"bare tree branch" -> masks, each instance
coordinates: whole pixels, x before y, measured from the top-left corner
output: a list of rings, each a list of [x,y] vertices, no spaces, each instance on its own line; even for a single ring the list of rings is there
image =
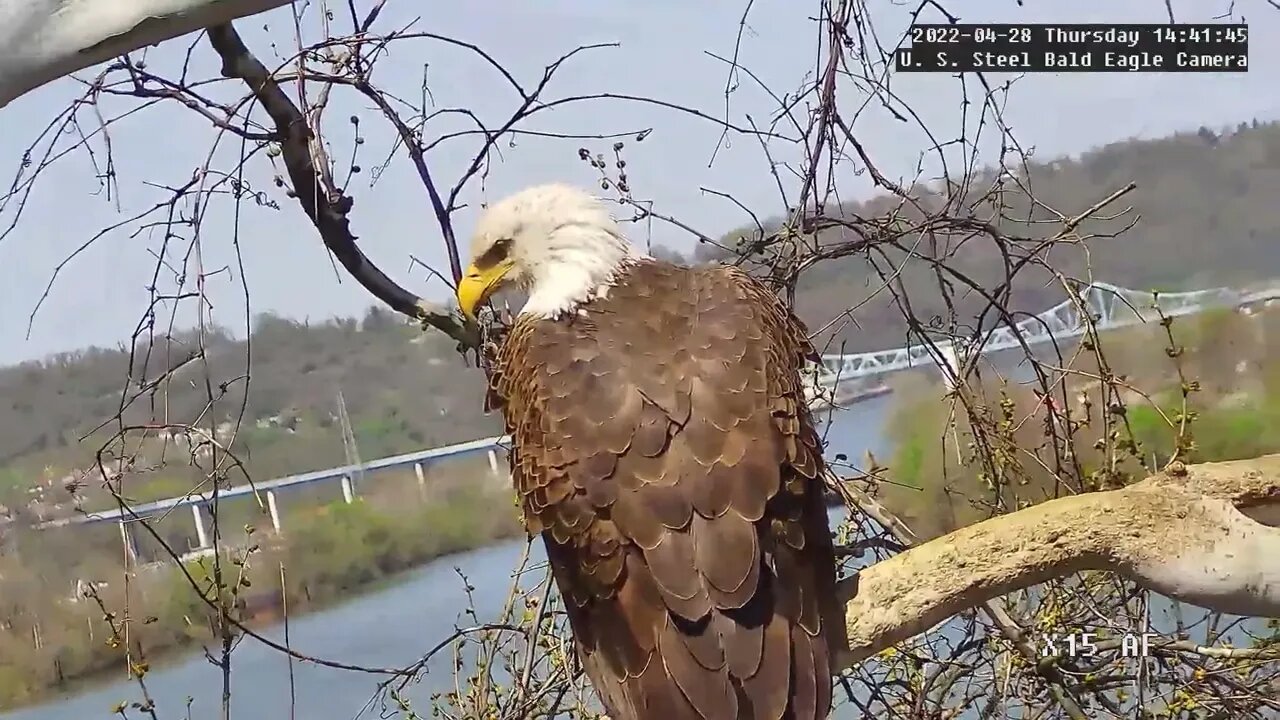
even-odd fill
[[[1280,508],[1280,454],[1255,459],[1196,465],[1159,474],[1125,488],[1057,499],[958,530],[866,568],[849,582],[857,592],[847,606],[851,648],[847,663],[852,665],[983,602],[1084,569],[1115,571],[1158,593],[1216,611],[1263,617],[1280,617],[1280,531],[1256,520]]]
[[[477,342],[464,323],[450,314],[434,311],[425,300],[403,288],[374,265],[357,246],[347,216],[353,205],[353,199],[331,185],[326,187],[317,171],[311,147],[312,132],[306,119],[265,67],[251,52],[231,24],[208,28],[209,41],[223,60],[223,76],[243,80],[275,124],[281,151],[298,201],[321,235],[324,242],[352,276],[373,295],[395,310],[439,329],[463,345],[472,346]]]

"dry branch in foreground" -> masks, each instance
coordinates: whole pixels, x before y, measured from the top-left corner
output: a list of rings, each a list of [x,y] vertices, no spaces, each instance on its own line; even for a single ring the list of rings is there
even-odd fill
[[[856,577],[856,595],[847,605],[850,648],[848,667],[988,600],[1081,570],[1111,570],[1166,596],[1220,612],[1263,617],[1280,616],[1280,530],[1272,526],[1280,515],[1280,454],[1252,459],[1174,467],[1126,488],[1057,499],[960,529],[866,568]]]

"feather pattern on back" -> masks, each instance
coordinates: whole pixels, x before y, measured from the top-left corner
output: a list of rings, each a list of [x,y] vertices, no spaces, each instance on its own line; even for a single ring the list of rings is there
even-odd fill
[[[819,720],[831,710],[831,650],[846,643],[842,612],[836,600],[834,558],[823,497],[821,447],[801,389],[800,366],[814,355],[804,327],[766,287],[739,269],[726,267],[687,268],[645,259],[628,267],[608,293],[560,319],[520,315],[498,354],[491,376],[490,404],[502,409],[513,444],[512,474],[529,533],[541,533],[586,672],[614,720]]]

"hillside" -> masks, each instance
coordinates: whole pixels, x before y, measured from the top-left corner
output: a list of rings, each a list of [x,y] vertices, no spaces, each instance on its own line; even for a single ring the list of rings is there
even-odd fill
[[[255,480],[346,463],[339,417],[339,392],[345,405],[360,456],[368,459],[500,433],[499,419],[482,413],[483,376],[456,353],[454,342],[438,333],[421,333],[388,311],[373,308],[360,320],[341,320],[309,325],[267,315],[257,317],[249,344],[217,332],[205,338],[214,399],[211,411],[200,363],[190,363],[168,377],[154,403],[143,397],[123,413],[127,425],[152,425],[156,431],[135,434],[129,450],[142,452],[129,494],[146,499],[185,492],[203,476],[179,461],[191,454],[182,435],[164,441],[166,417],[175,423],[204,415],[219,426],[219,441],[230,446]],[[28,505],[31,485],[43,480],[47,504],[66,501],[64,478],[75,469],[91,468],[97,450],[120,426],[114,422],[80,441],[96,425],[113,416],[122,403],[122,386],[131,364],[126,351],[95,349],[0,370],[0,505]],[[153,348],[148,361],[135,358],[132,377],[155,380],[190,356],[196,338],[179,336],[166,346]],[[245,482],[244,473],[231,471],[230,482]],[[243,416],[233,440],[231,435],[243,404]],[[92,497],[97,485],[91,481],[84,490]]]
[[[437,333],[422,333],[376,308],[363,318],[307,325],[272,316],[258,317],[249,345],[222,333],[207,338],[213,407],[198,362],[186,365],[168,377],[162,402],[138,401],[125,412],[126,423],[157,426],[202,415],[228,432],[224,438],[256,480],[345,462],[338,406],[341,392],[361,457],[370,458],[498,433],[498,420],[482,413],[482,376],[457,356],[452,342]],[[1278,275],[1280,259],[1280,124],[1251,122],[1225,132],[1202,130],[1153,141],[1126,141],[1017,172],[1043,203],[1070,217],[1131,181],[1139,187],[1107,215],[1132,207],[1124,216],[1085,222],[1079,232],[1108,234],[1141,220],[1123,235],[1055,249],[1046,261],[1067,274],[1083,278],[1091,266],[1095,278],[1134,288],[1182,289],[1259,281]],[[91,464],[96,450],[118,428],[114,424],[84,437],[119,408],[131,361],[126,351],[94,349],[0,370],[0,505],[27,507],[43,493],[45,505],[65,503],[64,477]],[[874,264],[863,256],[827,263],[804,277],[796,306],[815,329],[868,296],[881,284],[880,273],[897,272],[919,318],[947,317],[929,262],[907,258],[901,249],[880,246]],[[144,457],[130,493],[149,498],[182,492],[196,484],[202,474],[173,460],[186,455],[153,434],[140,445]],[[852,314],[858,325],[844,324],[830,334],[851,352],[901,346],[906,330],[899,312],[878,296]],[[987,287],[1004,280],[1002,255],[990,241],[949,239],[930,253]],[[1014,190],[1004,190],[1004,209],[988,209],[989,221],[1010,235],[1043,236],[1050,213]],[[133,360],[132,377],[154,380],[192,354],[194,337],[182,337]],[[1030,269],[1014,285],[1015,308],[1034,313],[1063,299],[1045,271]],[[885,198],[843,208],[848,217],[881,215],[892,206]],[[971,320],[978,301],[972,295],[958,299],[962,320]],[[703,246],[696,256],[701,261],[716,260],[715,249]],[[233,441],[229,432],[243,402],[243,420]],[[997,178],[993,172],[974,185],[986,188]]]
[[[1010,237],[1042,238],[1057,232],[1062,225],[1050,208],[1065,217],[1075,217],[1132,181],[1137,188],[1078,227],[1077,236],[1092,237],[1088,242],[1058,243],[1048,252],[1027,241],[1000,248],[986,236],[956,232],[917,243],[914,236],[903,241],[918,255],[912,258],[900,248],[879,244],[873,253],[823,263],[801,277],[796,309],[816,330],[848,307],[859,306],[853,317],[857,324],[845,323],[828,335],[850,352],[902,346],[907,328],[888,293],[878,291],[891,276],[905,287],[916,317],[926,323],[938,317],[945,326],[950,316],[930,260],[941,261],[987,289],[1005,281],[1006,250],[1014,260],[1027,255],[1073,278],[1100,280],[1136,289],[1185,290],[1269,280],[1280,271],[1280,123],[1251,122],[1221,132],[1205,128],[1153,141],[1120,141],[1072,158],[1060,158],[1011,169],[1015,182],[990,171],[975,179],[965,200],[975,215]],[[1065,299],[1060,283],[1034,262],[1016,275],[1011,304],[1014,310],[1036,313]],[[892,214],[909,223],[920,215],[885,196],[866,203],[843,206],[844,218],[883,218]],[[954,275],[947,276],[960,324],[972,324],[984,303]],[[735,237],[757,235],[755,227],[729,232],[719,243],[732,247]],[[821,245],[856,239],[829,232],[818,236]],[[710,260],[724,253],[711,246],[699,246],[697,257]],[[988,195],[999,195],[997,208]],[[1026,187],[1039,203],[1030,202]]]

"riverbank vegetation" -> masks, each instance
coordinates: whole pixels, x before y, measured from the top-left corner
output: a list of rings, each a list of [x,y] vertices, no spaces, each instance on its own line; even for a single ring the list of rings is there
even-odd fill
[[[1104,333],[1102,361],[1079,345],[1063,347],[1063,358],[1077,357],[1072,372],[1060,376],[1049,399],[1030,385],[1006,381],[985,361],[979,361],[980,379],[971,381],[965,392],[980,394],[979,406],[999,409],[977,419],[962,416],[950,403],[938,403],[938,380],[918,375],[899,379],[888,430],[892,453],[881,499],[924,536],[934,537],[1005,511],[1032,504],[1062,494],[1053,468],[1077,466],[1095,489],[1110,489],[1144,477],[1176,457],[1186,463],[1242,459],[1280,451],[1280,310],[1271,309],[1249,314],[1223,308],[1175,320],[1168,331],[1156,324]],[[976,422],[1000,431],[978,438],[971,430]],[[1071,438],[1073,452],[1051,438]],[[987,453],[996,460],[989,464],[978,461],[979,453]],[[1068,424],[1060,414],[1065,403],[1071,416]],[[1004,482],[1007,476],[1020,478],[1014,487]],[[1109,374],[1113,383],[1098,382]]]
[[[491,475],[487,462],[454,462],[449,470],[432,473],[424,494],[411,473],[390,473],[361,485],[365,489],[350,505],[340,498],[321,503],[281,502],[283,532],[277,536],[265,514],[240,508],[234,517],[251,521],[234,525],[229,514],[219,523],[226,548],[216,571],[211,556],[137,567],[125,579],[120,538],[115,524],[46,531],[24,530],[9,534],[9,551],[0,556],[0,709],[29,703],[97,677],[120,677],[129,665],[137,671],[178,651],[220,641],[217,607],[228,607],[231,622],[253,628],[351,597],[387,579],[443,555],[485,545],[520,531],[508,489]],[[146,549],[160,546],[158,537],[138,543]]]

